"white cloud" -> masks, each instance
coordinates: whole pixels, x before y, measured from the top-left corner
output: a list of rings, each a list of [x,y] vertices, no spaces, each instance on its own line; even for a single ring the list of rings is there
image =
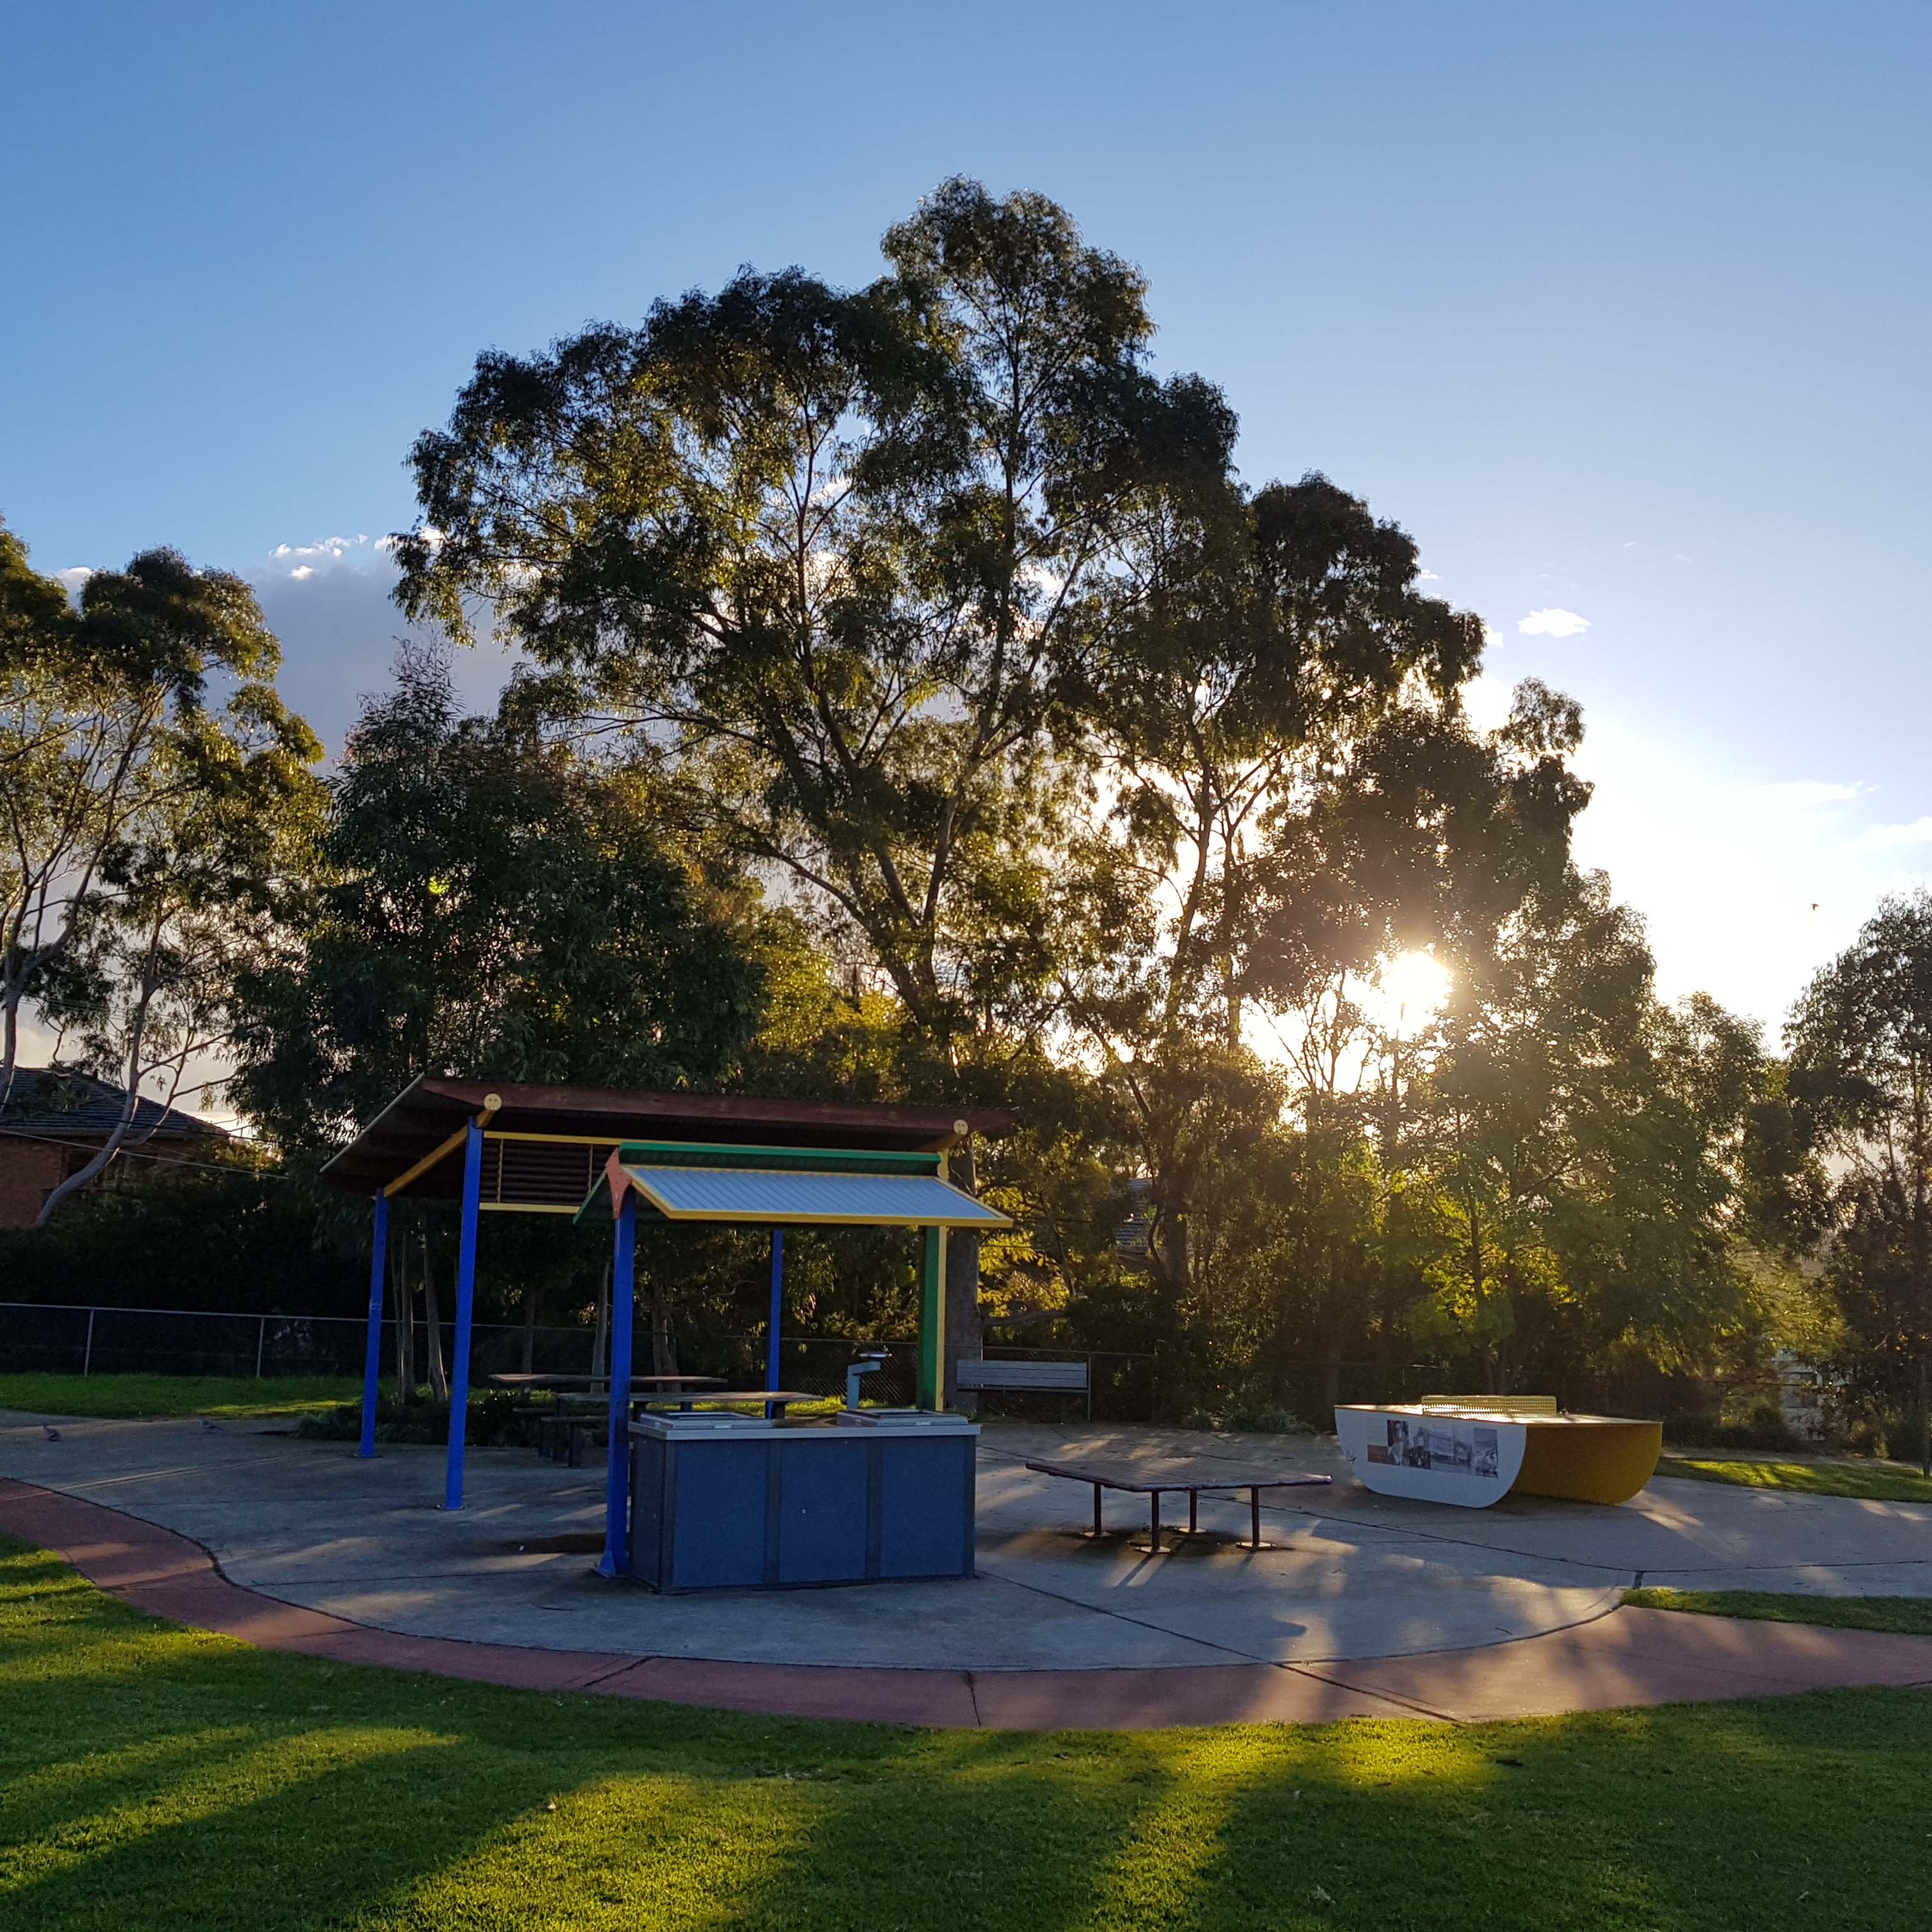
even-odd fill
[[[1750,796],[1774,809],[1810,812],[1826,806],[1851,802],[1862,795],[1862,788],[1857,784],[1817,780],[1801,779],[1766,782],[1748,788]]]
[[[338,538],[311,544],[283,545],[248,576],[284,649],[280,686],[284,698],[306,718],[332,752],[338,748],[356,712],[359,694],[388,688],[398,642],[408,634],[427,638],[434,634],[404,623],[391,598],[397,577],[389,549],[365,537]],[[514,654],[487,640],[454,653],[452,668],[463,703],[480,712],[493,707],[514,661]]]
[[[370,540],[365,533],[352,536],[330,536],[308,544],[292,545],[286,542],[278,545],[271,554],[272,559],[326,559],[332,562],[341,562],[351,551],[368,545]]]
[[[1418,580],[1426,582],[1440,581],[1438,573],[1426,568],[1421,568],[1418,572]]]
[[[1581,634],[1591,628],[1591,620],[1560,607],[1534,610],[1520,620],[1516,628],[1520,634],[1564,638]]]
[[[1864,849],[1878,851],[1891,850],[1914,845],[1932,843],[1932,815],[1928,815],[1907,824],[1868,826],[1856,842]]]

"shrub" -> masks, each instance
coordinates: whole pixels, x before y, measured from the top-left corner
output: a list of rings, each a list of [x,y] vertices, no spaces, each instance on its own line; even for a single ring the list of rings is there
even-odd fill
[[[1729,1418],[1708,1412],[1688,1413],[1666,1418],[1664,1426],[1666,1440],[1676,1447],[1797,1450],[1815,1446],[1796,1435],[1775,1403],[1767,1400],[1754,1404],[1741,1414]]]
[[[472,1393],[466,1406],[466,1444],[472,1448],[523,1447],[534,1441],[532,1400],[500,1388]],[[379,1397],[375,1433],[377,1442],[400,1444],[447,1444],[450,1409],[447,1403],[425,1400],[400,1406],[387,1394]],[[303,1418],[298,1432],[305,1438],[331,1441],[358,1441],[361,1431],[360,1405],[345,1405],[325,1415]]]
[[[1182,1426],[1194,1429],[1308,1436],[1316,1432],[1294,1412],[1267,1396],[1250,1392],[1231,1392],[1217,1408],[1196,1407],[1187,1414]]]

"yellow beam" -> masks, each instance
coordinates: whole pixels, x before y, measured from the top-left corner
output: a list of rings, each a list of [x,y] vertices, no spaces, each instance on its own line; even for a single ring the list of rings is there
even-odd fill
[[[622,1137],[608,1134],[595,1136],[545,1133],[514,1130],[490,1130],[485,1137],[492,1140],[551,1143],[595,1147],[624,1144]]]
[[[385,1196],[392,1198],[464,1144],[472,1124],[484,1126],[502,1104],[496,1094],[487,1094],[482,1108],[474,1121],[457,1130],[442,1143],[381,1190]]]

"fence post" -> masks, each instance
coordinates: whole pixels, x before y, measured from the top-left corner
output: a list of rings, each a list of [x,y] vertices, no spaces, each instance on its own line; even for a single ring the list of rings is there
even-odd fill
[[[258,1348],[254,1373],[256,1378],[262,1377],[266,1337],[266,1315],[260,1318],[258,1330]]]
[[[95,1317],[98,1310],[89,1307],[84,1352],[82,1374],[85,1378],[91,1372],[91,1361]]]

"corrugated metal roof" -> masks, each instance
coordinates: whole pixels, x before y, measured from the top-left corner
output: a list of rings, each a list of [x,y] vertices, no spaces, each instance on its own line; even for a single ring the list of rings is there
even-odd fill
[[[1012,1116],[1004,1112],[974,1108],[548,1085],[439,1076],[420,1077],[394,1098],[322,1171],[326,1184],[352,1193],[373,1194],[418,1163],[481,1112],[487,1098],[500,1102],[490,1124],[497,1130],[584,1138],[604,1144],[654,1139],[709,1143],[771,1144],[827,1149],[933,1150],[950,1145],[962,1131],[998,1134],[1012,1126]],[[463,1162],[459,1152],[426,1170],[406,1191],[410,1198],[453,1198],[459,1192]]]
[[[662,1166],[623,1163],[621,1171],[655,1208],[673,1220],[724,1221],[992,1228],[1011,1225],[1007,1217],[936,1177]]]

